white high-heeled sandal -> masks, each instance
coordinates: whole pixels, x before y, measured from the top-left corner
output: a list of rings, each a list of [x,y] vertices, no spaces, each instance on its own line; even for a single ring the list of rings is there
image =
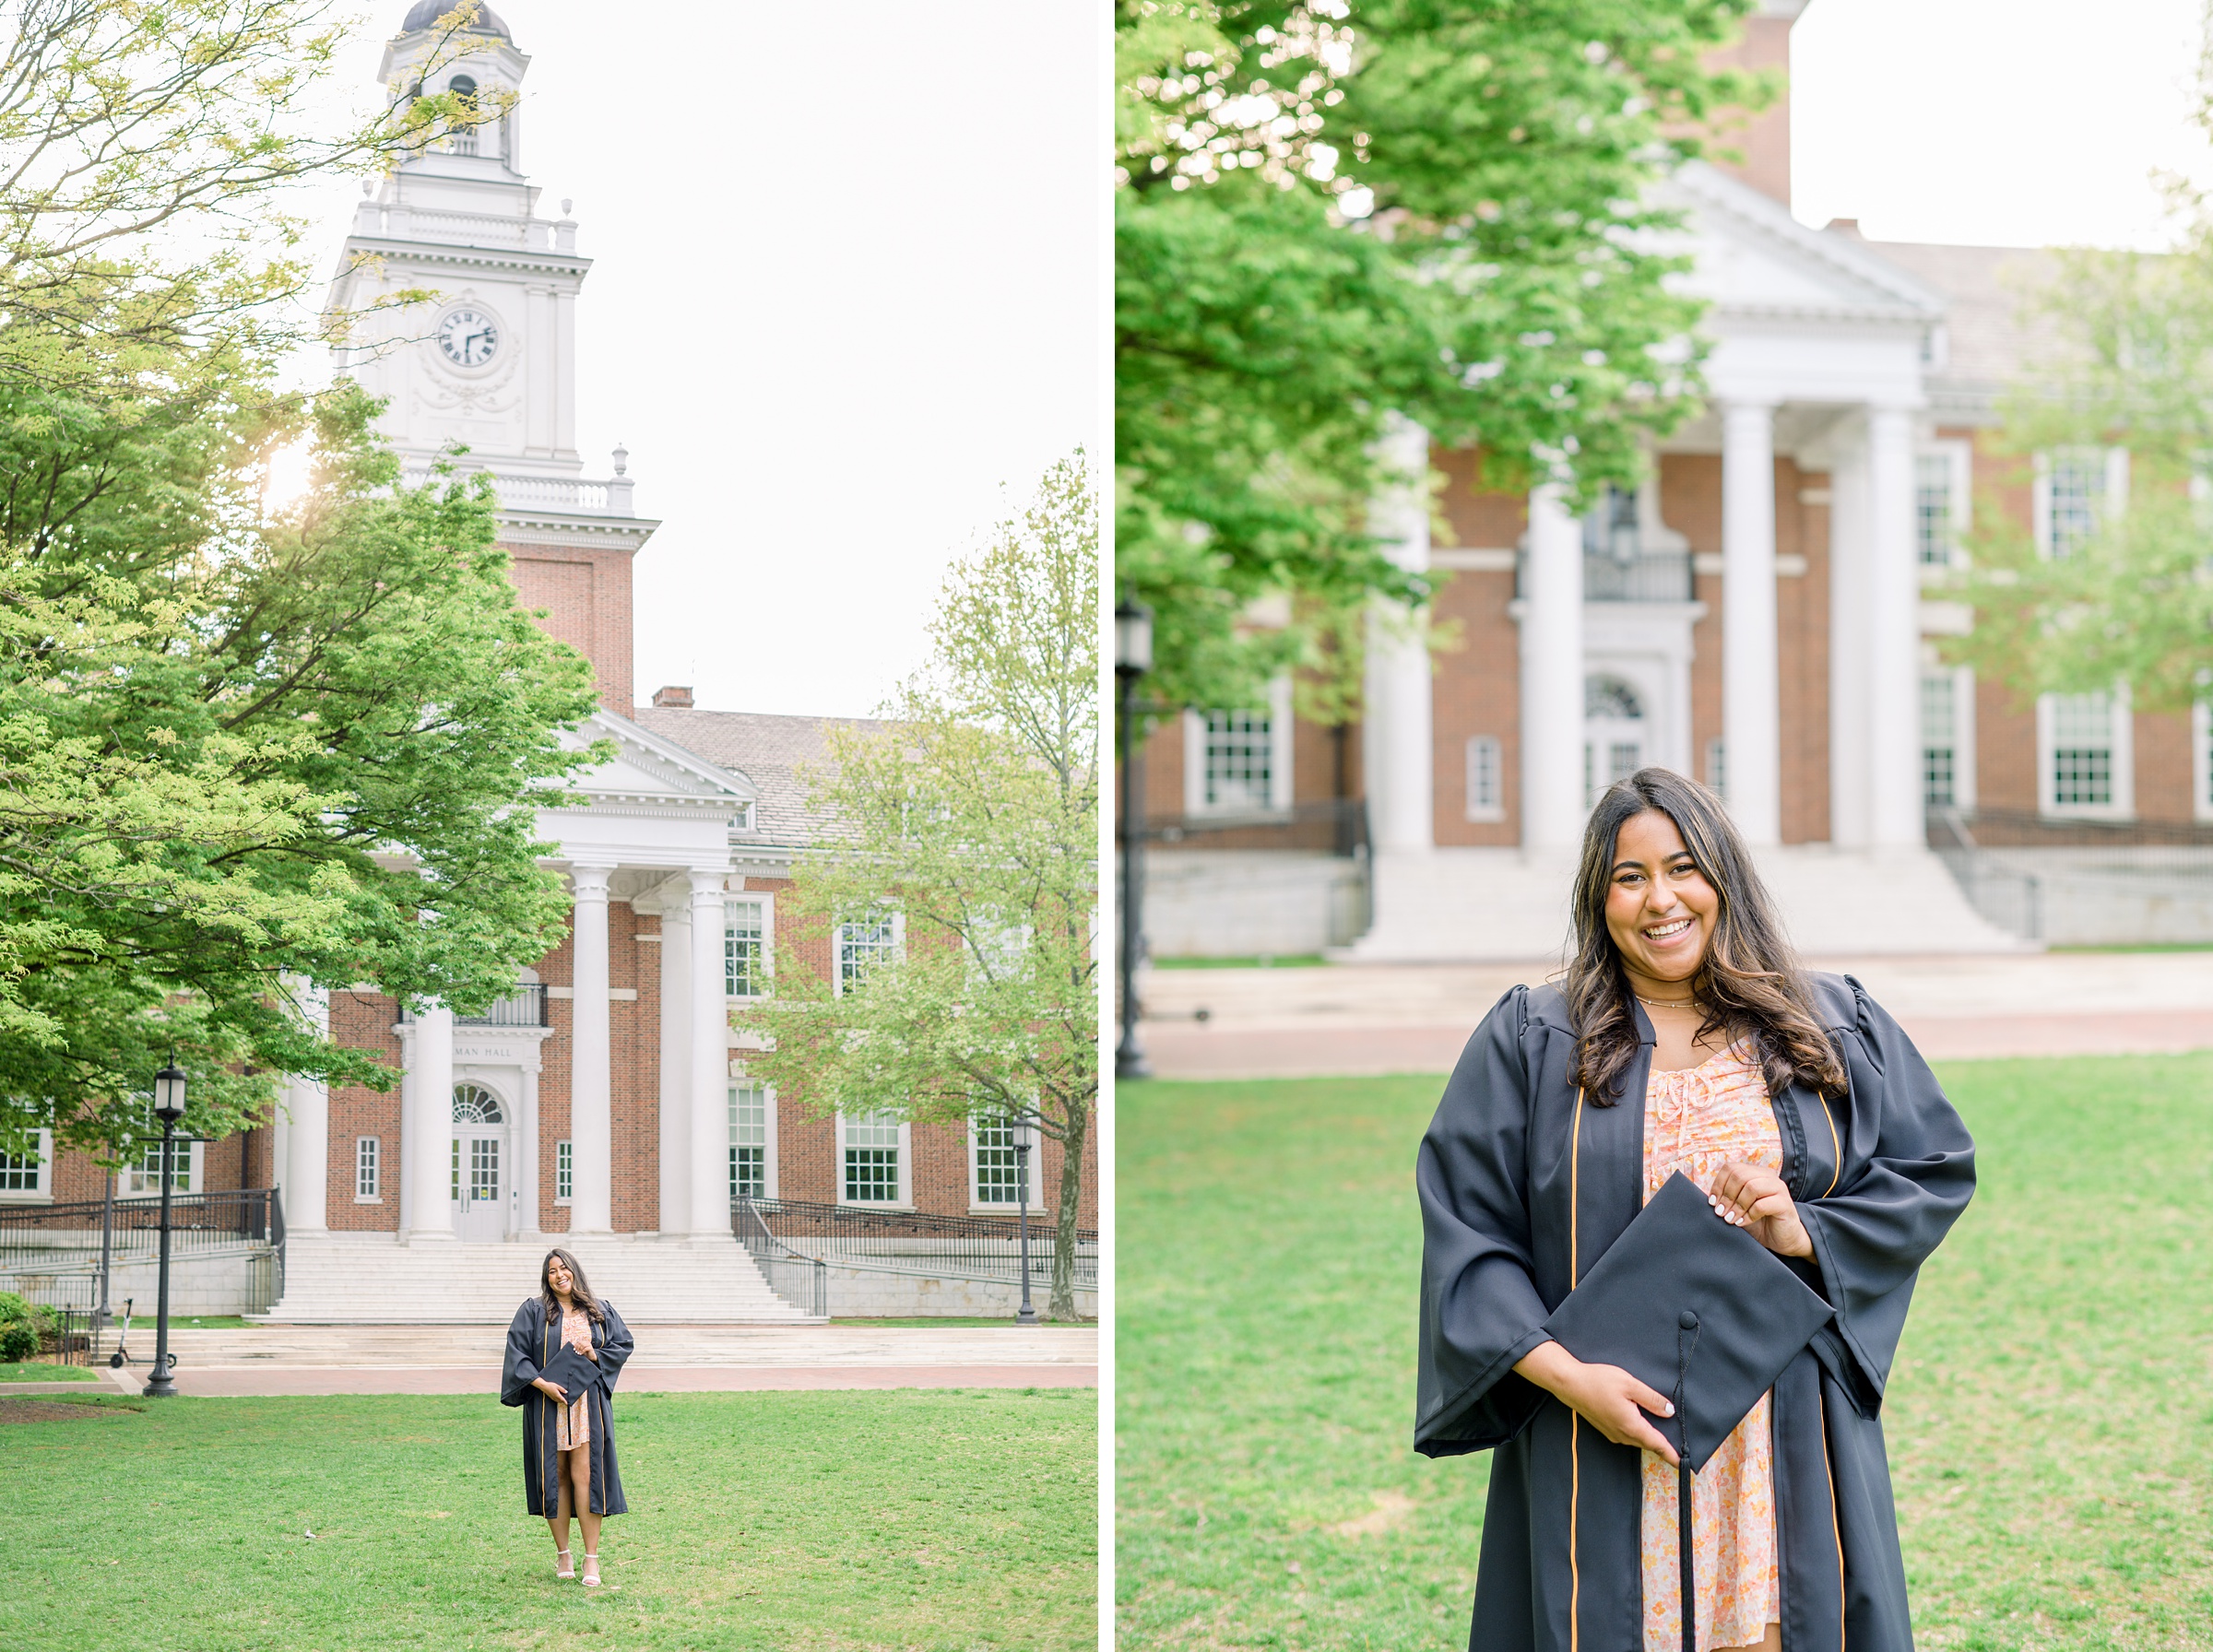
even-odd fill
[[[587,1552],[584,1557],[586,1564],[586,1575],[582,1580],[583,1586],[589,1587],[600,1586],[601,1580],[598,1575],[598,1555]]]
[[[558,1562],[556,1575],[558,1579],[574,1579],[576,1575],[571,1554],[571,1551],[565,1548],[557,1548]]]

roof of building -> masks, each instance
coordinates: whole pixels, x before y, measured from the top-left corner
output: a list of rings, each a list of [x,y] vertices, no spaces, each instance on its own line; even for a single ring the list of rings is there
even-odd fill
[[[416,0],[405,17],[400,31],[404,34],[434,27],[441,18],[468,5],[471,0]],[[513,36],[508,27],[484,0],[476,0],[476,16],[463,26],[467,31],[491,34],[512,41]]]
[[[2035,328],[2023,323],[2023,301],[2055,273],[2059,255],[2054,250],[1903,242],[1868,242],[1868,249],[1942,293],[1946,300],[1947,356],[1932,378],[1993,390],[2014,378],[2029,361]]]
[[[777,846],[801,849],[823,838],[846,835],[834,817],[811,805],[809,769],[821,775],[833,770],[827,737],[832,728],[846,727],[870,734],[889,731],[891,723],[870,719],[777,715],[641,705],[631,712],[631,718],[650,732],[675,742],[721,768],[743,773],[759,790],[756,822],[762,842]]]

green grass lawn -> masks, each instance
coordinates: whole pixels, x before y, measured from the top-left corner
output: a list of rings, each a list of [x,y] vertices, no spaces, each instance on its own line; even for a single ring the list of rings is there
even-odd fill
[[[678,1652],[799,1648],[1052,1652],[1095,1645],[1096,1393],[1087,1389],[620,1395],[615,1414],[630,1514],[607,1523],[600,1591],[556,1581],[546,1525],[522,1512],[520,1415],[484,1397],[410,1397],[178,1399],[99,1407],[105,1416],[0,1426],[8,1496],[0,1503],[0,1543],[11,1577],[0,1615],[0,1643],[14,1652],[127,1646],[178,1652],[528,1648]]]
[[[32,1360],[0,1365],[0,1385],[15,1383],[71,1381],[93,1382],[98,1380],[97,1373],[88,1367],[61,1364],[46,1361]]]
[[[1410,1181],[1415,1145],[1438,1099],[1438,1079],[1126,1085],[1119,1091],[1118,1328],[1120,1645],[1135,1647],[1443,1648],[1465,1644],[1487,1458],[1426,1462],[1410,1450],[1419,1230]],[[2213,1648],[2213,1056],[1956,1063],[1940,1073],[1980,1143],[1981,1192],[1923,1275],[1885,1410],[1919,1644],[1988,1652],[2037,1648]]]

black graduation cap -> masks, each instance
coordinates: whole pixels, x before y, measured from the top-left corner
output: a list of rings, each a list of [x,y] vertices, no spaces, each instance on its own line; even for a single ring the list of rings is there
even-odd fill
[[[1679,1171],[1673,1174],[1547,1320],[1544,1330],[1580,1361],[1620,1366],[1674,1401],[1675,1417],[1651,1419],[1680,1455],[1678,1507],[1685,1647],[1696,1648],[1690,1528],[1692,1479],[1830,1316],[1834,1309],[1747,1230],[1722,1220],[1696,1184]]]
[[[596,1382],[598,1372],[597,1364],[564,1342],[558,1349],[539,1374],[541,1377],[562,1387],[569,1402],[573,1403]]]

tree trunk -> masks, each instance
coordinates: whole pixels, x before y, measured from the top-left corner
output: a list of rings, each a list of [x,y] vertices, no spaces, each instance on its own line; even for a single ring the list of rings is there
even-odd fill
[[[1082,1185],[1082,1162],[1088,1125],[1088,1105],[1079,1104],[1069,1107],[1065,1129],[1051,1288],[1047,1316],[1052,1321],[1074,1321],[1079,1318],[1074,1301],[1073,1280]]]

